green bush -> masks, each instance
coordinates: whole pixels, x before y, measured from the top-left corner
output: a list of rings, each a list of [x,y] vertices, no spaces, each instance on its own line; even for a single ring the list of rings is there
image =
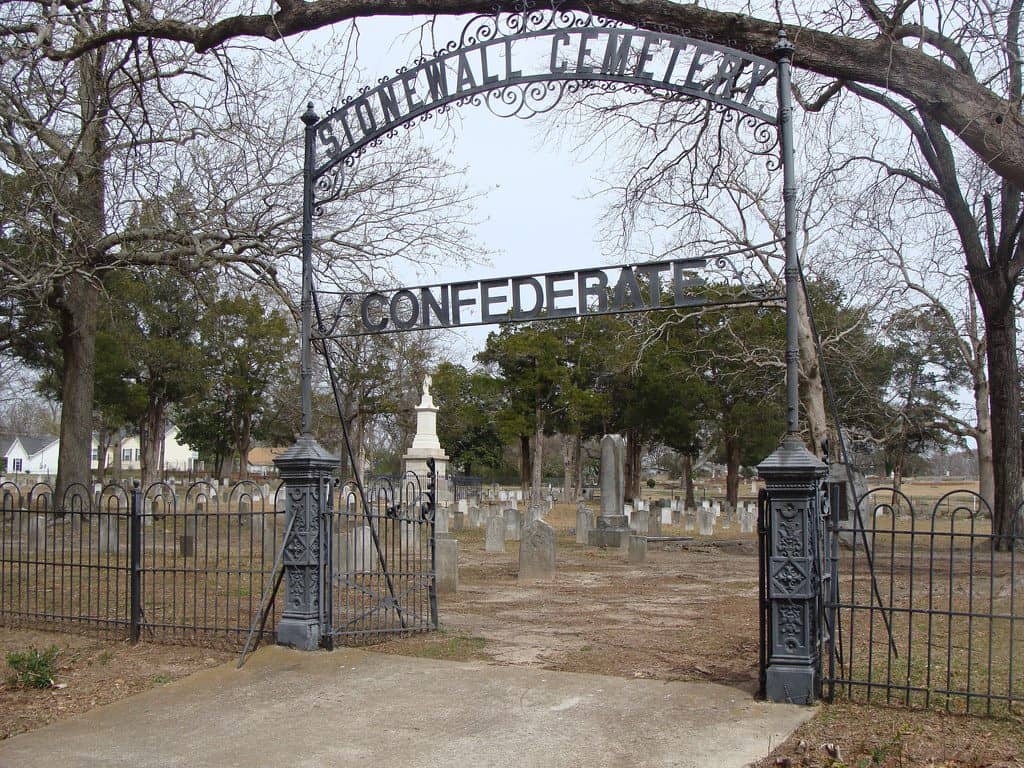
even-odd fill
[[[653,478],[648,478],[646,482],[648,488],[654,488],[656,485],[656,480]]]
[[[58,647],[54,645],[49,648],[41,651],[34,648],[24,652],[11,652],[6,655],[6,662],[15,674],[9,676],[10,685],[35,688],[47,688],[53,685],[56,658],[59,653]]]

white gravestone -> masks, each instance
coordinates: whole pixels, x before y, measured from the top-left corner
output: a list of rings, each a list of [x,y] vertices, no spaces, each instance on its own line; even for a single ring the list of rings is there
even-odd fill
[[[519,511],[514,508],[508,508],[503,511],[503,516],[506,528],[505,533],[505,541],[519,541],[521,528]]]
[[[699,512],[699,532],[701,536],[711,536],[714,532],[714,528],[715,516],[713,510],[706,508],[702,508]]]
[[[490,517],[487,522],[485,537],[485,551],[491,553],[503,553],[505,550],[505,522],[503,516],[497,514]]]

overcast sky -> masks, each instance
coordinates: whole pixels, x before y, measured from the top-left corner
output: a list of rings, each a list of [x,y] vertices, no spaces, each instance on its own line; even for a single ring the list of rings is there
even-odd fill
[[[599,231],[599,219],[611,198],[599,195],[604,157],[601,147],[590,146],[585,152],[572,151],[575,146],[588,143],[585,131],[569,129],[550,136],[551,122],[543,116],[527,119],[496,117],[481,105],[456,109],[449,120],[426,122],[415,129],[429,144],[442,148],[453,165],[465,167],[463,180],[470,190],[484,192],[477,202],[476,236],[482,246],[493,254],[488,265],[452,266],[433,275],[408,275],[408,284],[441,283],[576,268],[638,259],[627,256],[613,257]],[[372,84],[421,55],[416,30],[421,21],[378,17],[360,21],[359,61],[362,84]],[[466,348],[461,356],[466,363],[495,326],[462,329]],[[437,46],[457,37],[466,19],[444,19],[438,22]]]

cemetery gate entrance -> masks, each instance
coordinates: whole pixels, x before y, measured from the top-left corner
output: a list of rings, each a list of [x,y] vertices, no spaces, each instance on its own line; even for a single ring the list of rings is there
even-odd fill
[[[761,505],[761,661],[764,693],[770,700],[808,702],[819,696],[822,635],[822,528],[827,509],[821,493],[825,467],[799,439],[796,301],[799,273],[795,244],[795,184],[790,76],[793,48],[781,29],[772,60],[656,27],[632,28],[582,12],[528,6],[520,13],[476,16],[467,23],[458,39],[350,96],[321,118],[310,104],[306,113],[302,251],[301,350],[302,436],[276,463],[287,486],[288,538],[283,547],[285,610],[277,631],[279,642],[310,650],[337,638],[429,628],[436,625],[433,518],[435,498],[434,478],[407,478],[396,486],[363,485],[354,462],[342,472],[358,479],[340,487],[333,478],[340,462],[312,438],[312,350],[315,344],[323,355],[344,429],[342,398],[327,346],[342,338],[371,334],[738,303],[785,303],[787,314],[786,380],[788,433],[780,448],[759,467],[767,486]],[[497,116],[526,118],[549,111],[565,97],[588,89],[649,93],[680,103],[690,103],[718,116],[783,176],[785,295],[750,269],[745,253],[706,253],[676,260],[387,290],[370,285],[323,287],[314,275],[314,221],[328,205],[344,199],[347,172],[367,148],[386,141],[399,130],[455,107],[483,106]]]

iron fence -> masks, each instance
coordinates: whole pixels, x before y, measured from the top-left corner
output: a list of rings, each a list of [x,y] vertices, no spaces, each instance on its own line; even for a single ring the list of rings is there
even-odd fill
[[[939,707],[952,712],[995,714],[1015,713],[1024,702],[1024,671],[1020,663],[1024,647],[1024,570],[1021,566],[1022,531],[1011,537],[1009,549],[996,550],[988,505],[971,491],[950,492],[932,503],[928,514],[916,514],[912,500],[893,488],[871,490],[860,502],[863,526],[842,530],[833,524],[833,585],[827,607],[832,634],[826,681],[826,696],[927,708]]]
[[[93,492],[84,487],[69,487],[62,504],[53,506],[53,489],[39,484],[24,494],[10,482],[0,485],[0,617],[3,624],[96,632],[110,636],[240,646],[274,576],[274,561],[284,536],[284,513],[274,492],[245,481],[223,489],[202,481],[179,489],[164,483],[128,490],[114,484]],[[271,604],[262,636],[272,637],[281,606]]]
[[[476,476],[464,475],[452,475],[450,479],[452,494],[454,500],[468,500],[474,497],[480,497],[483,484],[482,478]]]

